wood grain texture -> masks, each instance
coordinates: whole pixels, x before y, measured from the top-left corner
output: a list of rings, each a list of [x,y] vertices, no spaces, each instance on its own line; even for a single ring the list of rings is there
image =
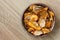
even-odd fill
[[[58,0],[0,0],[0,40],[60,40],[60,1]],[[40,37],[35,37],[27,32],[24,28],[23,24],[22,23],[22,16],[25,9],[31,4],[33,3],[43,3],[49,6],[54,10],[56,18],[56,21],[55,26],[52,32],[46,36],[44,37],[42,37],[38,36]]]

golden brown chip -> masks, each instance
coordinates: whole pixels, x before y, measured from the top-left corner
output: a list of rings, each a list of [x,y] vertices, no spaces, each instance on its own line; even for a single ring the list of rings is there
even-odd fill
[[[41,11],[43,12],[40,12],[39,16],[40,14],[40,18],[42,18],[46,20],[47,18],[48,17],[49,17],[48,13],[45,11]]]
[[[51,11],[48,11],[50,15],[50,17],[53,17],[54,15],[55,14]]]
[[[36,14],[38,14],[42,8],[41,6],[34,6],[33,8],[33,12]]]
[[[49,29],[45,28],[42,29],[42,30],[44,34],[49,33],[51,31]]]
[[[50,21],[53,21],[54,15],[55,14],[51,11],[48,11],[50,15]]]
[[[50,28],[52,23],[51,21],[47,21],[46,23],[46,27]]]
[[[48,10],[48,7],[46,7],[44,8],[42,9],[46,11]]]
[[[32,9],[37,5],[31,5],[28,10],[30,11],[34,10]]]
[[[37,30],[41,30],[40,26],[35,26],[32,22],[28,22],[28,25],[33,28]]]
[[[39,11],[47,11],[48,9],[48,7],[44,7],[46,8],[43,8]]]
[[[25,17],[29,15],[31,15],[31,12],[28,12],[24,14],[24,18]]]
[[[32,15],[30,18],[31,21],[37,21],[38,20],[38,16],[36,15]]]
[[[34,28],[30,28],[29,27],[28,32],[30,32],[34,31]]]
[[[24,19],[32,21],[37,21],[38,20],[38,16],[33,14],[31,16],[31,13],[25,13],[24,18]]]

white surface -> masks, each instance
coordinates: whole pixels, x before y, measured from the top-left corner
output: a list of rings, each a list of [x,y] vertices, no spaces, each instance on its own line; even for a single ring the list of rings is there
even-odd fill
[[[60,40],[60,0],[0,0],[0,40]],[[33,3],[43,3],[49,6],[54,10],[56,18],[56,21],[55,26],[52,32],[46,36],[44,37],[42,37],[38,36],[40,37],[35,37],[27,32],[24,28],[24,26],[22,24],[22,16],[25,9],[31,4]]]

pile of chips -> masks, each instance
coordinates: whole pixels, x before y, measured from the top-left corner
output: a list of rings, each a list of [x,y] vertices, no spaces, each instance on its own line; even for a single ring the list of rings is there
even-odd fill
[[[51,32],[52,25],[54,21],[54,14],[52,10],[48,10],[50,9],[48,7],[44,7],[40,5],[32,4],[34,5],[30,5],[26,10],[24,13],[24,18],[23,16],[24,21],[23,19],[25,26],[25,27],[27,30],[27,31],[36,36],[46,34],[50,32]]]

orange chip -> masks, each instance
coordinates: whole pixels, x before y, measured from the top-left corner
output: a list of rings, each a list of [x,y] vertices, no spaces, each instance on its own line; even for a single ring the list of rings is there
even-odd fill
[[[46,23],[46,27],[50,28],[52,23],[51,21],[47,21]]]
[[[50,15],[50,17],[53,17],[54,15],[55,14],[51,11],[48,11]]]

